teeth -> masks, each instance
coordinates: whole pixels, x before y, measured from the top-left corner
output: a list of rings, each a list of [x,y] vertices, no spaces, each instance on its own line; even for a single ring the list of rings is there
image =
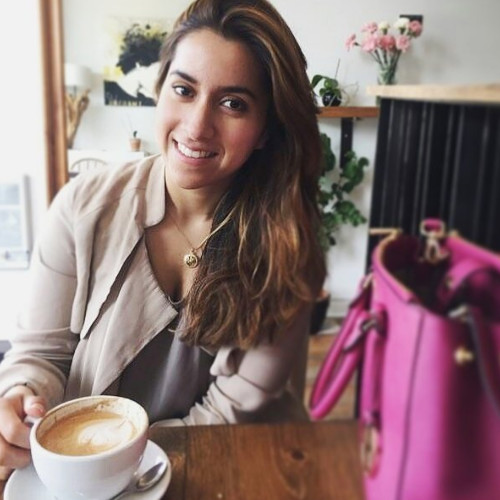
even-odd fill
[[[186,156],[192,158],[206,158],[210,156],[212,156],[213,153],[206,151],[195,151],[180,143],[178,143],[178,148],[181,153]]]

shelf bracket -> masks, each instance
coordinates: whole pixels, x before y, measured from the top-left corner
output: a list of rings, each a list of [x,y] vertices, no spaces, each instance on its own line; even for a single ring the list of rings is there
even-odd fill
[[[340,155],[340,167],[343,168],[346,162],[345,155],[348,151],[352,150],[353,132],[353,126],[354,118],[348,117],[350,118],[344,117],[346,118],[341,118],[341,132]]]

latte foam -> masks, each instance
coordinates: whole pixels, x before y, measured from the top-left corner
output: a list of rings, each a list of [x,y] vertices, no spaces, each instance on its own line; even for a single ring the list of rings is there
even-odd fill
[[[48,450],[58,454],[79,456],[101,453],[125,444],[134,438],[137,434],[137,430],[130,420],[118,414],[107,411],[84,411],[64,418],[57,422],[39,438],[40,444]]]

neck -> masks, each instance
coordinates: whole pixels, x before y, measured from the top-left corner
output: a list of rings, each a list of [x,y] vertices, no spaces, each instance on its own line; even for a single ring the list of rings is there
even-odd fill
[[[211,221],[218,203],[223,195],[223,191],[215,191],[207,189],[184,189],[170,181],[166,175],[166,206],[176,217],[179,222],[193,220],[197,220],[201,222]]]

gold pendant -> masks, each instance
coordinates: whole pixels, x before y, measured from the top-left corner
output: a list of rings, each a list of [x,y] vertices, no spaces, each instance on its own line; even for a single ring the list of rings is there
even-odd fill
[[[184,255],[184,263],[190,268],[195,268],[198,266],[199,262],[199,258],[196,254],[192,248],[188,253]]]

